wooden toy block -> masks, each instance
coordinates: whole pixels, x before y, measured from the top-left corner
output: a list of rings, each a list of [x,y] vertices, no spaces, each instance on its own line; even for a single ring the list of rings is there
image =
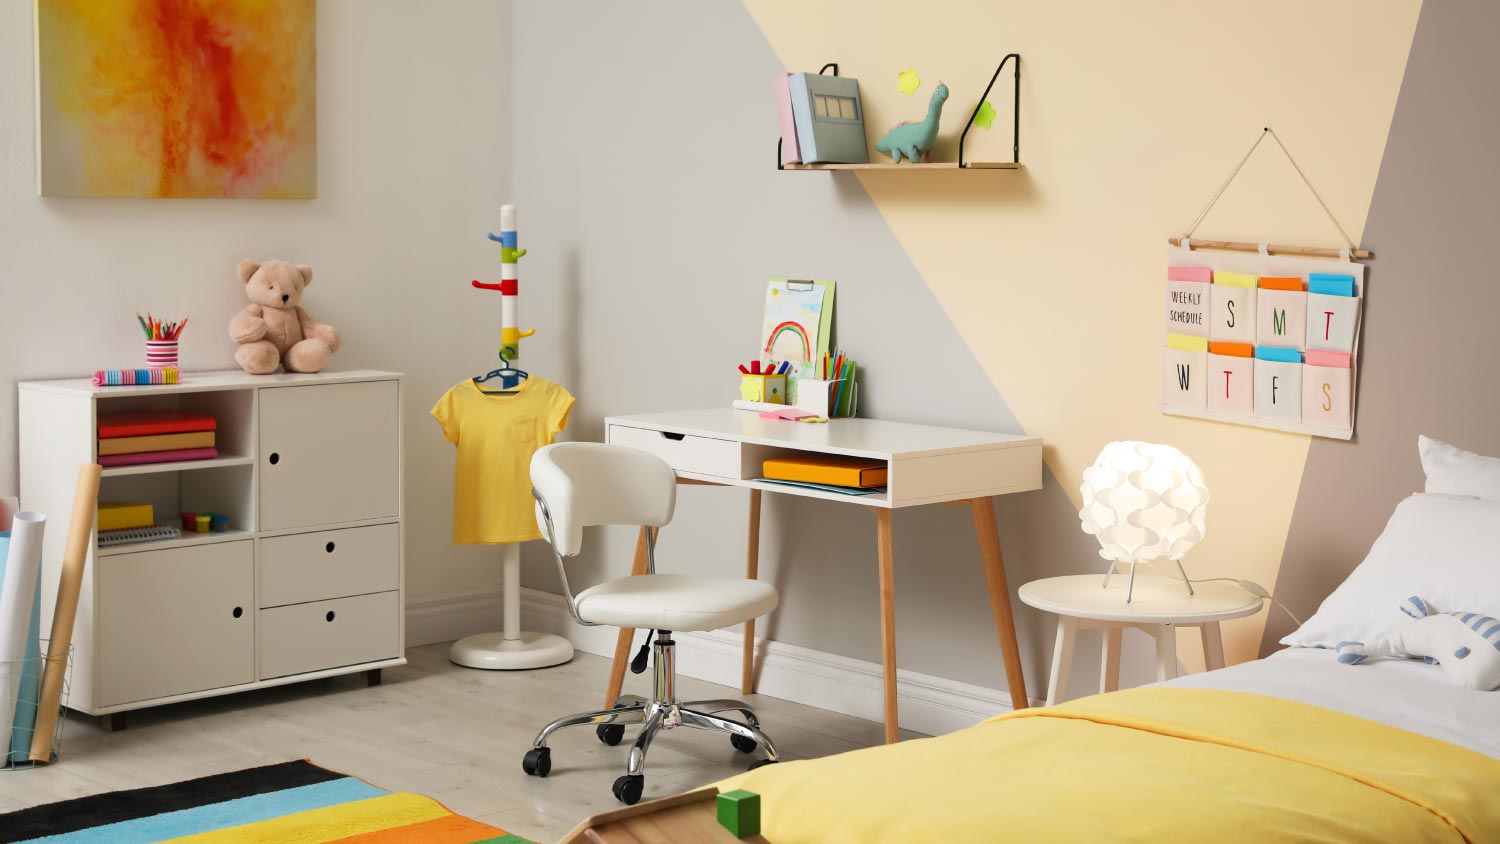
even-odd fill
[[[717,821],[739,839],[758,835],[760,831],[760,794],[741,789],[717,795]]]

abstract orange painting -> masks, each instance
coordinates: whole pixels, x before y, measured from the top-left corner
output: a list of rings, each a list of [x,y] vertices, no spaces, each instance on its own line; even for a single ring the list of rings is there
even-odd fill
[[[39,188],[42,196],[310,198],[316,196],[315,0],[36,0],[37,43]]]

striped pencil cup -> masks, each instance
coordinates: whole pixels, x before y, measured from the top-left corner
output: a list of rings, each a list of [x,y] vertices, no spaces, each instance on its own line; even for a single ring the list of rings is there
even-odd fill
[[[157,367],[176,366],[178,362],[178,340],[146,340],[146,362],[148,367]]]

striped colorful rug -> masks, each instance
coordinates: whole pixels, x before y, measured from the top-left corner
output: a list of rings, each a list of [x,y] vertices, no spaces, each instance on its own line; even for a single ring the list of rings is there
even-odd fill
[[[492,844],[527,844],[531,842],[480,822],[454,814],[434,800],[417,794],[391,792],[302,760],[217,775],[158,787],[114,792],[43,805],[0,815],[0,843],[59,844],[153,844],[157,842],[191,842],[195,844]]]

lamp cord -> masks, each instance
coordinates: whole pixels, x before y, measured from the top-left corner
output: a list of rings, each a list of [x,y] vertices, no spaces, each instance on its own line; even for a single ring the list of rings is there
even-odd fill
[[[1277,599],[1261,586],[1251,581],[1236,578],[1224,577],[1198,579],[1186,578],[1190,583],[1219,582],[1233,582],[1253,595],[1267,599],[1275,606],[1280,608],[1299,628],[1303,625],[1302,621],[1284,604]]]

